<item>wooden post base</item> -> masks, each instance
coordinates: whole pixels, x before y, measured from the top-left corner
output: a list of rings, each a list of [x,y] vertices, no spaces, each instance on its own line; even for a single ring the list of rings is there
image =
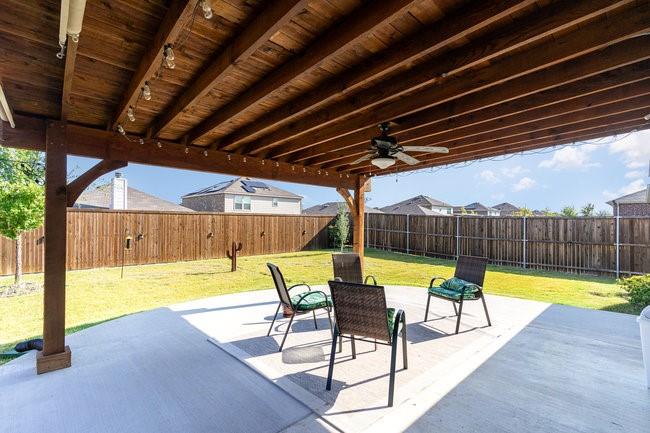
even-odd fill
[[[71,351],[69,346],[65,346],[64,352],[48,355],[44,355],[41,350],[37,353],[36,364],[37,374],[41,374],[61,369],[67,368],[71,366]]]

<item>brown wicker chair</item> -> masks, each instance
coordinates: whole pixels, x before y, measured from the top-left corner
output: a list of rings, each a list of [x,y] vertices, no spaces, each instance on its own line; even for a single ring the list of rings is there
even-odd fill
[[[451,281],[437,276],[432,278],[428,290],[428,297],[424,321],[427,322],[430,302],[432,296],[452,302],[457,319],[457,321],[455,333],[458,335],[464,301],[481,299],[489,327],[491,323],[483,292],[483,287],[488,259],[483,257],[460,256],[458,259],[454,277],[464,281],[468,284],[460,284],[455,287],[451,285],[446,287],[445,284]],[[440,286],[434,286],[435,280],[444,280]],[[457,302],[459,306],[457,310],[456,306]]]
[[[276,318],[282,306],[288,307],[285,311],[291,311],[290,319],[279,349],[280,353],[281,352],[295,316],[312,312],[315,328],[318,329],[315,311],[318,309],[324,309],[327,311],[330,329],[333,334],[331,317],[332,303],[331,298],[321,291],[312,291],[308,285],[303,283],[287,287],[280,269],[275,265],[271,263],[266,263],[270,271],[280,300],[267,335],[270,336]],[[289,292],[293,289],[301,286],[307,287],[307,291],[291,296]]]
[[[384,287],[340,281],[329,281],[332,297],[335,307],[334,311],[335,319],[326,389],[331,390],[333,371],[335,359],[337,340],[342,336],[351,339],[352,351],[352,357],[356,360],[355,338],[362,341],[373,342],[365,338],[375,339],[375,343],[391,346],[391,358],[389,387],[388,406],[393,406],[398,334],[401,332],[404,370],[408,368],[406,338],[406,321],[404,311],[386,307]]]
[[[360,256],[356,253],[337,253],[332,255],[333,268],[335,280],[337,277],[342,281],[367,284],[369,279],[372,279],[374,285],[378,285],[375,277],[371,275],[366,276],[365,281],[362,274],[361,263]]]

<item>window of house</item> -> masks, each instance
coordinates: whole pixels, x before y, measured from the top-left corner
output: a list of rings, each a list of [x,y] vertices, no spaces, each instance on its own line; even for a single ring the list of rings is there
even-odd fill
[[[248,196],[235,196],[234,199],[234,210],[251,210],[251,198]]]
[[[272,207],[278,207],[278,200],[277,198],[273,198],[272,201]]]

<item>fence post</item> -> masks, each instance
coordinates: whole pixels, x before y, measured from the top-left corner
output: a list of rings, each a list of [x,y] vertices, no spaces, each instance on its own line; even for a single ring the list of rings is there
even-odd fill
[[[616,202],[616,278],[619,278],[621,274],[621,210],[620,205]]]
[[[523,216],[523,267],[527,269],[527,220],[526,216]]]
[[[406,216],[406,253],[409,254],[410,250],[410,227],[409,229],[410,216],[408,213]]]
[[[460,216],[457,215],[456,218],[456,258],[458,259],[460,255]]]

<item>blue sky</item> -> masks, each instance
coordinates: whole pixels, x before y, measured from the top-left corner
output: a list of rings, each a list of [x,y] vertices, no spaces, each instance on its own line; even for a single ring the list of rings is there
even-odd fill
[[[556,211],[566,205],[582,206],[586,203],[594,203],[597,210],[612,210],[605,202],[612,198],[644,188],[647,183],[650,157],[650,131],[643,131],[622,136],[600,139],[561,148],[545,149],[531,153],[475,162],[465,166],[452,166],[397,176],[393,175],[374,178],[368,204],[378,208],[422,193],[457,206],[478,201],[490,206],[507,200],[515,205],[538,209],[549,208]],[[126,168],[121,170],[131,186],[176,203],[180,202],[180,195],[232,178],[228,176],[131,164]],[[303,208],[323,202],[340,200],[335,189],[279,182],[274,182],[278,186],[304,196]],[[70,157],[67,169],[77,175],[97,161],[86,158]],[[104,177],[100,182],[108,181],[113,174]]]

